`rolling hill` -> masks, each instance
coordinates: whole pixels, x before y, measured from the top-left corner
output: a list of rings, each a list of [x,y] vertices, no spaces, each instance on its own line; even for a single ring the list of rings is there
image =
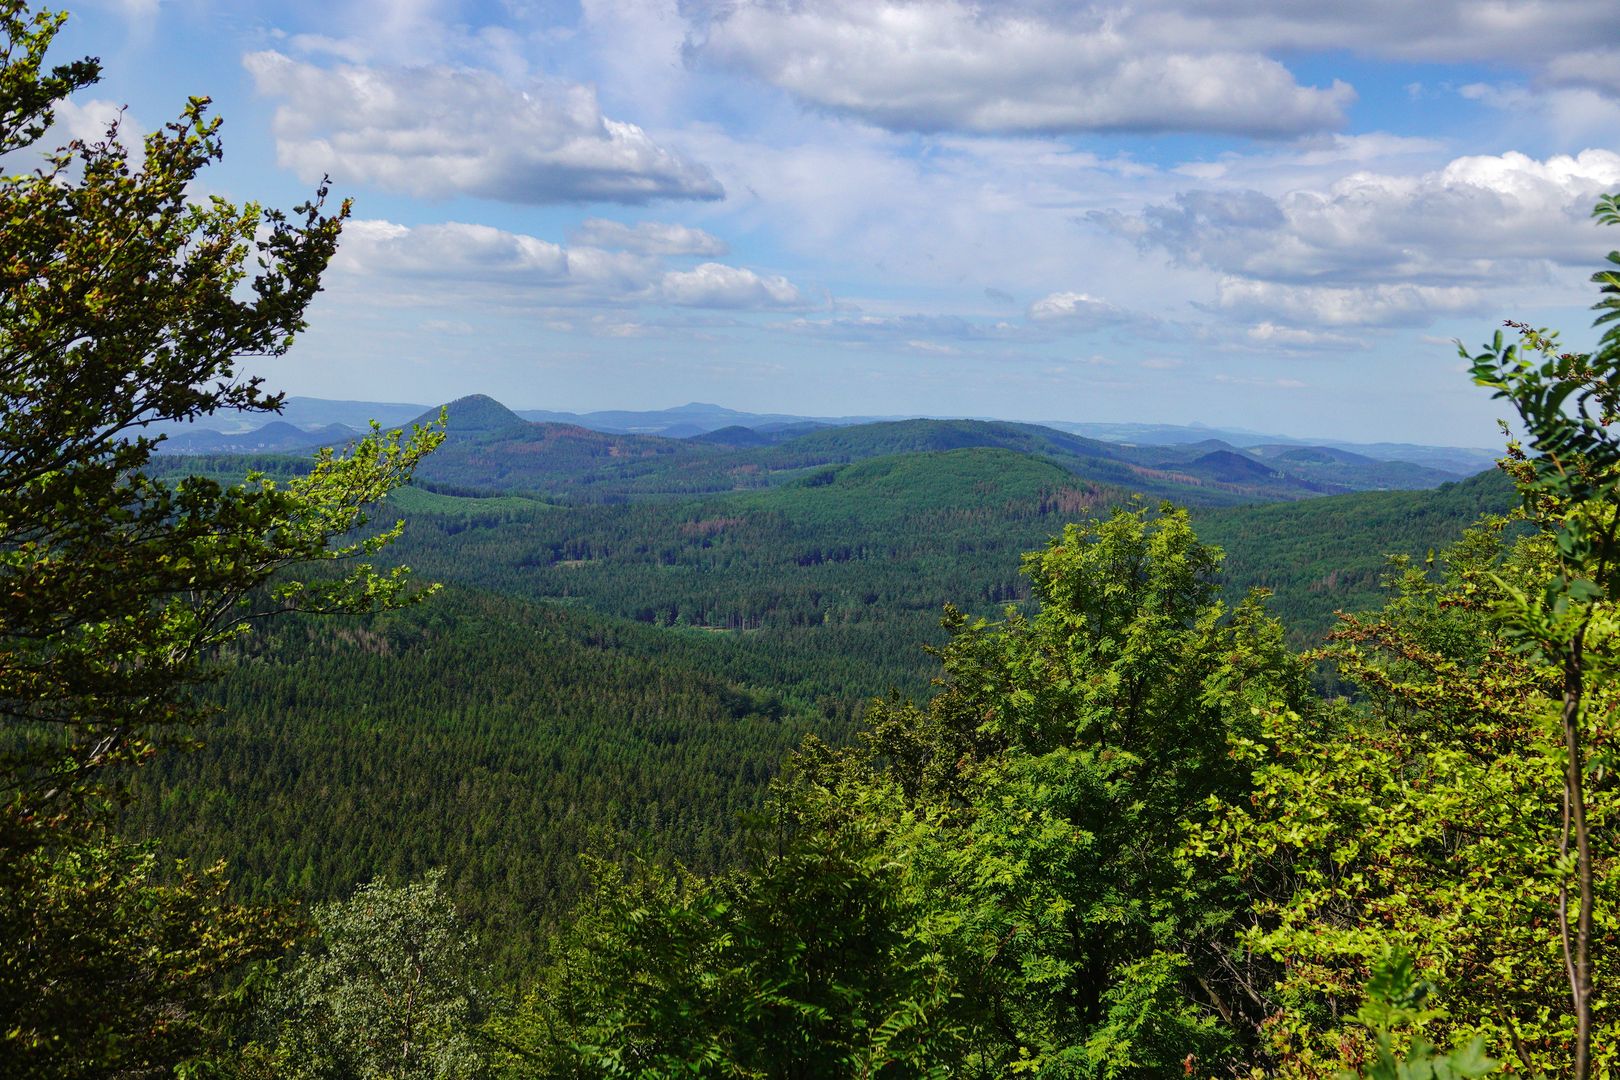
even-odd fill
[[[1268,461],[1222,446],[1191,447],[1187,461],[1129,462],[1122,448],[1035,426],[965,421],[911,421],[809,431],[773,445],[734,447],[528,421],[484,397],[450,403],[450,437],[426,483],[396,494],[389,509],[409,518],[405,536],[390,555],[449,588],[424,606],[378,619],[283,623],[241,641],[239,663],[210,693],[224,709],[197,754],[168,756],[147,772],[128,824],[140,834],[172,838],[165,852],[205,860],[228,853],[248,895],[342,896],[358,881],[446,866],[452,888],[480,926],[495,960],[527,954],[581,884],[577,850],[638,851],[714,869],[737,859],[737,815],[757,806],[764,781],[806,732],[843,740],[874,694],[922,697],[938,667],[921,647],[943,641],[938,615],[946,601],[988,618],[1029,599],[1019,559],[1072,521],[1105,514],[1143,490],[1203,496],[1193,520],[1202,538],[1227,548],[1227,595],[1266,585],[1298,645],[1321,639],[1338,609],[1376,605],[1387,552],[1420,556],[1451,541],[1481,513],[1507,510],[1515,496],[1495,472],[1427,491],[1384,491],[1235,506],[1241,488],[1279,484]],[[295,469],[298,458],[190,458],[223,477],[253,465]],[[618,502],[586,498],[595,486],[619,491]],[[680,484],[725,483],[719,490],[682,493]]]

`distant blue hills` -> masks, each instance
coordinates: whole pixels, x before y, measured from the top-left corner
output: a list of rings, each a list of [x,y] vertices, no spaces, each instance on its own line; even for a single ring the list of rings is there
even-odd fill
[[[1382,442],[1357,443],[1198,425],[1056,421],[1018,427],[1040,429],[1115,447],[1112,455],[1141,466],[1219,482],[1260,482],[1283,475],[1329,490],[1432,487],[1491,468],[1499,453],[1488,449]],[[502,433],[514,436],[534,425],[559,425],[612,436],[637,436],[690,441],[695,449],[745,451],[793,443],[817,432],[926,418],[893,416],[816,417],[750,413],[700,401],[662,410],[608,410],[580,413],[546,410],[513,410],[485,395],[472,395],[452,403],[452,434],[483,439]],[[272,453],[295,452],[349,441],[375,420],[387,428],[437,418],[439,407],[416,404],[288,397],[280,415],[220,414],[189,425],[169,425],[159,452],[189,454]],[[977,442],[978,438],[953,425],[958,441]],[[964,419],[967,425],[990,422]]]

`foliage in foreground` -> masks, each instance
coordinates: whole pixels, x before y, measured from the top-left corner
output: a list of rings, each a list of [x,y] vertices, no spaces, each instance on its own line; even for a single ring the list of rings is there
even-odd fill
[[[1488,1058],[1523,1076],[1563,1070],[1573,1035],[1556,910],[1572,865],[1559,857],[1557,679],[1504,635],[1494,605],[1548,568],[1546,537],[1504,546],[1498,522],[1471,533],[1430,570],[1396,563],[1390,602],[1378,613],[1348,622],[1327,654],[1361,698],[1323,702],[1307,692],[1306,659],[1290,653],[1257,598],[1225,613],[1207,591],[1219,555],[1197,543],[1182,514],[1135,512],[1071,531],[1027,562],[1042,609],[992,625],[955,619],[937,693],[926,707],[879,701],[862,745],[841,751],[810,742],[779,785],[751,867],[709,881],[655,870],[603,872],[535,992],[503,1021],[515,1076],[542,1060],[547,1076],[669,1075],[682,1062],[712,1076],[887,1075],[1150,1077],[1189,1075],[1456,1077],[1481,1075]],[[1594,1023],[1597,1069],[1611,1068],[1620,1022],[1601,1004]],[[1598,911],[1613,912],[1612,850],[1597,845]],[[1613,800],[1601,787],[1590,795],[1592,821],[1608,822]],[[1615,985],[1609,958],[1600,952],[1596,985]],[[1612,709],[1613,687],[1592,689]]]
[[[93,59],[47,67],[44,55],[65,16],[31,12],[25,0],[0,0],[0,155],[15,173],[0,177],[0,661],[0,1056],[8,1076],[158,1075],[174,1071],[218,1041],[219,996],[246,962],[281,952],[290,941],[286,917],[228,901],[219,872],[157,865],[151,853],[124,843],[106,827],[132,769],[184,735],[199,714],[190,691],[210,673],[210,657],[251,618],[279,611],[363,611],[407,601],[407,575],[357,563],[345,573],[314,565],[373,556],[398,530],[365,535],[365,509],[407,478],[438,436],[374,433],[341,455],[322,453],[306,475],[281,485],[261,476],[229,487],[198,476],[167,483],[152,474],[150,423],[190,420],[221,409],[274,410],[282,400],[236,372],[242,358],[281,356],[301,328],[348,209],[327,212],[324,187],[291,214],[196,197],[195,179],[220,153],[217,122],[198,98],[132,155],[113,128],[103,138],[40,151],[58,102],[100,76]]]

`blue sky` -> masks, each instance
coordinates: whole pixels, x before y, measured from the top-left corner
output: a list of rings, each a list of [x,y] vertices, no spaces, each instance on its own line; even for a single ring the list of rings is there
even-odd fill
[[[101,56],[106,77],[58,116],[63,131],[90,132],[125,105],[127,128],[145,130],[172,118],[188,94],[208,94],[225,120],[226,158],[207,176],[207,191],[290,207],[327,173],[355,211],[305,339],[261,375],[295,395],[432,402],[481,391],[522,409],[660,408],[699,399],[755,411],[1210,423],[1297,434],[1493,446],[1500,407],[1470,386],[1450,340],[1483,341],[1505,317],[1562,327],[1572,345],[1589,340],[1590,273],[1620,240],[1587,222],[1596,195],[1620,189],[1620,11],[1611,0],[1141,0],[1115,3],[870,0],[296,0],[288,3],[88,0],[75,9],[57,51]]]

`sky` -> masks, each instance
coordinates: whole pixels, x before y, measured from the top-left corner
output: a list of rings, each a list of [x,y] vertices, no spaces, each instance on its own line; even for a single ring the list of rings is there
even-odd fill
[[[1005,0],[287,0],[79,0],[52,56],[99,55],[105,78],[60,110],[59,129],[91,134],[117,115],[132,134],[175,118],[188,95],[209,95],[224,123],[225,154],[198,192],[292,208],[326,175],[354,208],[305,334],[286,357],[251,369],[290,394],[431,404],[479,391],[520,409],[657,409],[694,401],[800,415],[950,415],[1042,420],[1196,423],[1299,435],[1492,447],[1504,406],[1471,385],[1454,341],[1479,345],[1507,318],[1560,328],[1572,348],[1592,342],[1589,277],[1620,237],[1589,220],[1596,197],[1620,189],[1620,8],[1611,0]]]

